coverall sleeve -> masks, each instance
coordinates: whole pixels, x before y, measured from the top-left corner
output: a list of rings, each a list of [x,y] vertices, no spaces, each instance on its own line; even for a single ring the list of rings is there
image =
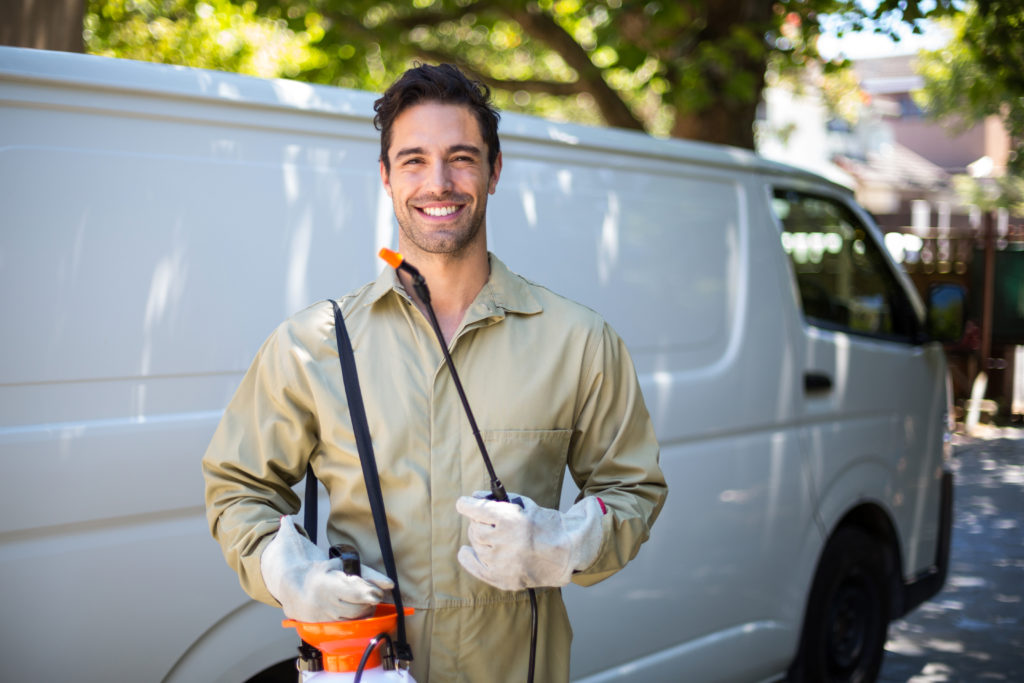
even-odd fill
[[[569,471],[581,491],[580,496],[598,496],[606,505],[607,511],[602,520],[604,538],[598,557],[590,567],[573,575],[573,582],[585,586],[599,582],[618,571],[637,554],[640,546],[649,536],[650,530],[664,503],[667,493],[667,486],[659,464],[659,449],[631,358],[623,342],[605,323],[589,370],[579,388],[582,399],[569,452]]]
[[[261,552],[278,528],[280,515],[296,513],[300,507],[300,499],[291,488],[304,477],[309,456],[319,441],[312,395],[305,366],[311,361],[305,347],[296,340],[286,322],[273,333],[260,349],[228,406],[202,460],[207,518],[212,535],[219,543],[227,563],[236,571],[243,589],[256,600],[279,606],[264,584],[260,569]]]

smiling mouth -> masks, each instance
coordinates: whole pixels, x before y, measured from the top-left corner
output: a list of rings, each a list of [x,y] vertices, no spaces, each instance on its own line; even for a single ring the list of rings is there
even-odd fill
[[[448,205],[444,206],[440,206],[420,207],[419,210],[426,215],[433,217],[445,217],[458,212],[463,207],[459,205]]]

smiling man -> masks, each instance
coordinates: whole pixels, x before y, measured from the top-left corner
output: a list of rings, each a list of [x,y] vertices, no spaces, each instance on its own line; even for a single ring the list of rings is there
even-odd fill
[[[658,448],[630,358],[621,340],[598,315],[514,274],[487,249],[486,206],[503,170],[495,112],[486,89],[449,65],[410,68],[375,104],[375,124],[381,132],[380,174],[399,223],[398,247],[427,279],[436,314],[498,475],[523,506],[481,498],[489,480],[433,331],[404,274],[387,267],[376,280],[339,300],[352,342],[379,471],[403,600],[417,611],[407,622],[417,682],[525,680],[530,652],[531,609],[526,588],[537,589],[539,628],[536,681],[568,681],[571,631],[559,589],[571,581],[587,586],[611,575],[637,554],[668,492],[658,464]],[[264,344],[227,409],[203,460],[209,526],[248,593],[300,621],[329,621],[364,617],[392,586],[385,576],[354,440],[336,351],[332,305],[322,302],[284,321]],[[363,576],[350,576],[299,533],[288,516],[300,507],[291,487],[301,480],[309,462],[330,495],[329,541],[356,545],[363,559]],[[567,470],[580,490],[575,505],[559,512],[560,487]]]

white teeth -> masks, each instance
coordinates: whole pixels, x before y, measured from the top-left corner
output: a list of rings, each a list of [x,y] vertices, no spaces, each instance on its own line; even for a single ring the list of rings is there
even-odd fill
[[[425,207],[421,210],[428,215],[438,217],[446,216],[456,212],[459,207],[452,205],[441,207]]]

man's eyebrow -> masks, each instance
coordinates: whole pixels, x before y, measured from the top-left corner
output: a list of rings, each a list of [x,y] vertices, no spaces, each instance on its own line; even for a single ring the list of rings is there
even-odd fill
[[[452,146],[447,150],[449,154],[456,152],[467,152],[475,154],[480,156],[481,152],[477,146],[470,144],[458,144]]]
[[[395,153],[395,159],[405,156],[424,155],[424,150],[420,147],[413,147],[409,148],[404,148],[400,150]]]

